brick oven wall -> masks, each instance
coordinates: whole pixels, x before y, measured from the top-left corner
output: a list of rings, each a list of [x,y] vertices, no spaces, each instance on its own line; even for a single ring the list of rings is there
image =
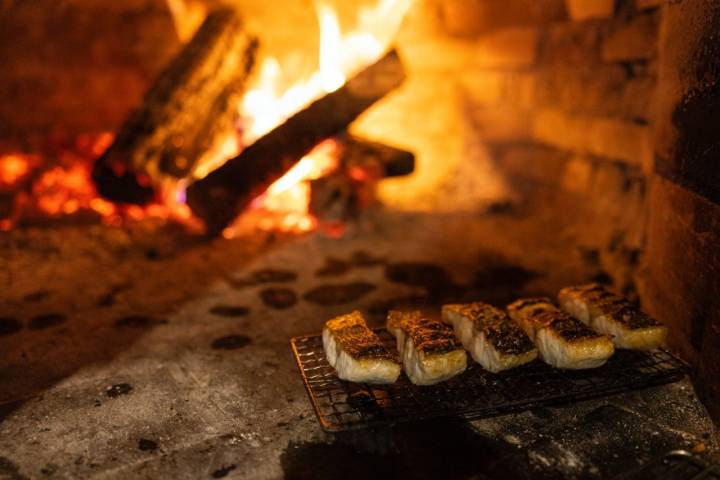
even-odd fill
[[[670,342],[696,369],[697,388],[716,421],[720,420],[720,170],[718,166],[720,111],[720,4],[714,0],[684,0],[671,2],[664,7],[660,36],[660,50],[658,98],[655,131],[653,173],[649,182],[647,236],[647,245],[641,278],[640,291],[646,307],[650,312],[667,322],[675,333]]]
[[[419,177],[439,178],[438,173],[467,169],[467,163],[488,163],[493,167],[480,172],[499,178],[512,189],[511,197],[534,209],[550,228],[561,228],[547,218],[569,216],[582,219],[573,232],[557,230],[568,242],[568,255],[579,254],[598,267],[596,278],[640,300],[646,309],[671,327],[670,346],[695,366],[698,389],[715,418],[720,418],[720,254],[720,194],[717,162],[720,86],[720,4],[713,0],[542,0],[417,0],[397,41],[412,74],[405,90],[371,114],[368,122],[384,120],[374,133],[382,137],[387,125],[412,123],[414,127],[391,128],[387,140],[407,138],[408,145],[434,144],[420,150]],[[456,134],[467,137],[458,154],[443,139]],[[391,203],[406,191],[412,180],[402,180],[389,196]],[[467,176],[482,189],[489,185],[477,174]],[[428,191],[446,190],[430,181]],[[450,185],[464,175],[449,175]],[[456,155],[464,159],[452,167]]]
[[[0,0],[0,63],[2,69],[0,91],[0,145],[8,144],[12,148],[33,150],[32,139],[45,137],[49,133],[77,134],[114,131],[138,102],[155,77],[181,47],[171,13],[165,0],[131,0],[119,2],[99,2],[91,0]]]
[[[510,188],[502,194],[529,205],[553,210],[559,217],[569,213],[582,220],[568,236],[569,255],[580,253],[596,264],[596,277],[634,296],[641,249],[644,244],[645,204],[648,175],[652,170],[652,130],[657,79],[658,35],[661,14],[660,1],[542,0],[418,0],[410,11],[397,40],[411,75],[405,90],[369,115],[368,124],[375,122],[383,127],[366,130],[381,136],[388,131],[387,125],[408,125],[407,117],[417,112],[414,123],[439,125],[418,127],[408,136],[407,127],[391,128],[387,141],[402,139],[411,147],[428,143],[437,145],[420,151],[419,177],[430,177],[428,191],[447,190],[456,181],[471,177],[478,190],[499,190],[497,183]],[[389,197],[392,203],[408,191],[417,192],[411,181],[402,179]],[[466,139],[458,155],[447,143],[448,132]],[[442,186],[436,184],[439,175],[453,169],[460,171]],[[468,189],[458,197],[489,198]],[[486,165],[468,175],[464,173],[472,163]],[[448,114],[438,105],[456,104]],[[457,167],[451,167],[455,156],[461,157]],[[395,117],[386,111],[403,112]],[[393,109],[393,101],[403,108]],[[556,228],[551,219],[548,228]]]

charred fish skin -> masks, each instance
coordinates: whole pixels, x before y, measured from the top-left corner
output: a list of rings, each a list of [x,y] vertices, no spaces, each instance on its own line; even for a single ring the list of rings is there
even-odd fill
[[[401,367],[396,357],[381,342],[375,333],[368,328],[362,315],[358,310],[351,313],[334,318],[326,322],[322,335],[324,348],[328,362],[336,370],[338,377],[344,380],[361,383],[391,384],[395,382],[401,373]]]
[[[444,305],[442,309],[442,317],[444,322],[453,325],[456,337],[470,353],[473,359],[487,370],[494,373],[513,368],[532,361],[538,356],[538,351],[528,336],[519,325],[509,318],[505,312],[490,305],[480,302],[476,302],[468,304],[454,304]]]
[[[451,328],[439,321],[433,320],[426,317],[418,311],[407,312],[389,311],[386,328],[395,336],[405,372],[411,382],[417,385],[431,385],[444,381],[461,373],[467,368],[467,357],[465,351],[456,341]]]
[[[557,308],[548,297],[533,297],[531,298],[519,299],[507,306],[507,310],[510,317],[519,324],[532,341],[535,341],[538,324],[531,321],[532,316],[547,311],[557,311]]]
[[[578,369],[595,368],[604,364],[614,354],[614,346],[609,336],[597,333],[578,320],[560,310],[546,298],[519,300],[509,305],[507,309],[511,318],[519,323],[535,343],[543,360],[554,367],[564,369]]]
[[[626,349],[647,350],[658,348],[664,343],[667,336],[667,327],[645,313],[636,305],[598,284],[587,285],[563,288],[559,293],[558,299],[562,309],[598,332],[611,335],[616,348]]]

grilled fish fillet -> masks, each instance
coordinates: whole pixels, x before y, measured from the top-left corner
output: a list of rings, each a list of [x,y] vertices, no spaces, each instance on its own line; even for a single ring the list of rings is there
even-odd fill
[[[479,363],[487,370],[494,373],[519,366],[537,358],[538,352],[530,339],[518,324],[511,320],[505,312],[490,305],[479,302],[467,304],[454,304],[444,305],[442,309],[442,317],[444,322],[453,325],[456,336],[475,361]]]
[[[387,328],[395,336],[405,372],[411,382],[417,385],[431,385],[448,379],[463,372],[467,366],[467,358],[464,349],[456,342],[451,328],[441,322],[424,317],[419,311],[410,312],[390,311],[387,320]]]
[[[580,369],[600,367],[614,352],[613,344],[609,336],[596,333],[581,322],[555,307],[548,298],[532,298],[518,300],[508,306],[508,311],[511,318],[518,322],[528,335],[535,343],[540,353],[541,358],[547,363],[557,368],[568,369]]]
[[[382,344],[376,334],[368,328],[362,315],[359,311],[354,311],[349,314],[343,315],[327,321],[323,330],[323,344],[327,360],[336,370],[339,378],[353,382],[387,384],[394,383],[402,370],[400,364],[393,354]]]
[[[667,327],[643,312],[635,305],[597,284],[592,284],[583,286],[563,288],[559,293],[559,303],[564,310],[596,331],[602,333],[612,335],[616,348],[645,350],[657,348],[663,343],[667,335]]]

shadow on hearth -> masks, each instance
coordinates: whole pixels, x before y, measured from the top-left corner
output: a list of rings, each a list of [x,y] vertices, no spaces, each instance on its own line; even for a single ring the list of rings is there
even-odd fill
[[[630,409],[597,402],[537,409],[510,417],[499,417],[472,423],[460,418],[448,418],[400,425],[382,430],[349,432],[333,435],[327,443],[291,442],[281,456],[281,462],[286,480],[324,479],[363,480],[373,478],[502,480],[507,478],[532,480],[564,478],[585,479],[614,478],[671,449],[688,447],[691,442],[679,432],[659,425],[640,416]],[[630,401],[621,397],[616,401],[632,405]]]

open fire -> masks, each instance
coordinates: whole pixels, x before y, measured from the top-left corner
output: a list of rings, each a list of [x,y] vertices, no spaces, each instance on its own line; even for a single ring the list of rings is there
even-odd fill
[[[185,222],[190,222],[190,211],[184,204],[167,201],[158,201],[146,206],[118,204],[105,200],[99,195],[91,178],[92,163],[100,156],[113,140],[113,134],[107,133],[93,137],[83,136],[71,142],[61,142],[53,147],[47,147],[43,155],[16,153],[0,154],[0,230],[7,230],[24,222],[35,224],[60,218],[65,218],[81,221],[100,221],[109,225],[119,225],[128,220],[139,220],[145,218],[169,219]]]
[[[358,12],[356,29],[342,34],[336,11],[328,4],[321,1],[315,2],[320,31],[319,67],[309,78],[288,82],[289,72],[284,72],[277,58],[267,56],[259,67],[254,85],[247,89],[238,106],[238,125],[227,134],[213,154],[203,158],[185,178],[161,186],[152,202],[142,206],[108,201],[100,196],[92,178],[92,164],[113,143],[114,135],[109,133],[60,142],[40,154],[12,152],[0,155],[0,229],[7,230],[18,224],[62,217],[95,220],[114,225],[150,217],[173,220],[194,227],[198,225],[186,203],[185,191],[190,181],[202,178],[313,101],[342,87],[349,76],[378,58],[388,46],[412,0],[379,0],[375,8],[363,8]],[[318,221],[310,211],[311,191],[310,182],[333,172],[339,168],[340,145],[336,139],[327,139],[306,155],[250,204],[255,228],[299,233],[315,229]],[[197,17],[198,12],[178,8],[179,2],[170,2],[178,27],[182,26],[182,39],[188,39],[188,25],[198,25],[198,20],[176,18],[180,16]],[[224,237],[232,237],[236,230],[231,226],[222,231]]]
[[[0,477],[258,478],[391,477],[401,471],[429,478],[623,478],[664,465],[679,474],[678,458],[688,460],[688,476],[697,477],[703,461],[720,460],[720,254],[720,173],[716,160],[720,114],[720,2],[709,0],[133,0],[125,3],[78,0],[0,1],[0,282],[3,286],[0,322]],[[452,355],[466,371],[432,388],[413,385],[413,361],[394,366],[395,382],[366,389],[329,364],[320,333],[329,319],[357,311],[378,334],[383,362],[398,349],[391,330],[436,325],[409,312],[462,323],[450,313],[481,309],[509,331],[497,334],[523,346],[490,345],[491,323],[474,320],[473,344],[447,333],[434,360]],[[554,323],[524,332],[511,317],[531,327],[540,307]],[[503,362],[481,356],[497,349]],[[352,434],[321,433],[352,428]]]

